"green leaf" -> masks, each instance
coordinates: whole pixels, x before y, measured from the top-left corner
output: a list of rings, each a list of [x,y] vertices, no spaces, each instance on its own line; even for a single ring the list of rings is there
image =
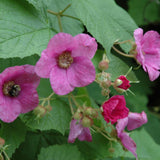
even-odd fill
[[[132,133],[132,137],[135,142],[136,142],[137,146],[137,154],[140,159],[141,160],[152,160],[150,159],[158,160],[160,156],[160,151],[159,153],[160,147],[160,145],[157,145],[153,140],[151,136],[143,129],[139,130],[141,131],[135,131]]]
[[[65,160],[63,159],[68,160],[84,160],[76,146],[72,145],[67,144],[69,145],[63,144],[65,145],[57,145],[51,146],[45,149],[42,149],[38,157],[38,160],[45,160],[43,159],[52,160]]]
[[[46,47],[50,39],[55,33],[50,27],[48,22],[42,21],[37,14],[35,9],[30,5],[27,2],[19,0],[15,1],[9,0],[1,0],[0,3],[0,54],[0,58],[21,57],[21,58],[35,54],[40,54]]]
[[[133,157],[133,155],[129,152],[125,152],[122,148],[122,146],[117,142],[116,144],[115,142],[109,143],[109,141],[101,135],[97,133],[98,134],[92,134],[92,142],[87,142],[85,141],[81,142],[77,140],[76,143],[79,149],[86,159],[87,160],[92,160],[96,158],[99,159],[107,158],[112,157],[112,158],[123,157]],[[111,148],[111,145],[115,152],[113,152],[113,153],[109,151],[109,148]]]
[[[7,123],[0,122],[0,123],[2,126],[2,128],[0,130],[0,137],[2,137],[5,141],[5,145],[8,145],[6,152],[7,153],[9,157],[11,157],[13,153],[14,153],[16,148],[18,148],[21,143],[25,140],[26,130],[27,132],[27,127],[18,119],[16,120],[12,123],[7,124]]]
[[[22,122],[23,120],[26,124],[28,126],[33,129],[46,130],[48,130],[53,129],[58,131],[62,133],[63,135],[65,132],[65,130],[69,128],[69,124],[71,119],[70,109],[67,103],[66,103],[61,100],[56,99],[52,101],[51,102],[52,110],[43,117],[38,119],[35,117],[37,116],[32,113],[34,112],[30,112],[24,115],[22,115]]]
[[[94,36],[99,43],[101,43],[108,53],[109,53],[114,41],[118,40],[121,41],[125,40],[130,39],[132,38],[133,32],[137,27],[137,26],[128,14],[128,13],[118,6],[116,4],[113,0],[99,0],[101,1],[93,0],[73,0],[73,8],[74,8],[77,15],[82,21],[86,27],[88,31],[89,32]]]
[[[70,3],[71,5],[71,0],[37,0],[26,0],[28,1],[38,10],[42,17],[43,16],[48,17],[51,27],[55,28],[58,31],[60,31],[58,21],[56,16],[51,14],[47,13],[47,9],[51,10],[52,11],[57,12],[61,11],[66,8]],[[63,32],[64,32],[72,34],[74,36],[79,33],[83,32],[84,28],[82,23],[79,21],[72,18],[66,17],[67,16],[63,16],[61,17]],[[75,18],[75,14],[73,9],[71,8],[73,7],[69,7],[64,13],[65,15],[74,16]],[[44,5],[45,7],[45,12],[44,9]]]
[[[128,2],[129,6],[129,11],[128,11],[129,13],[139,26],[140,25],[146,25],[146,24],[154,22],[159,21],[159,17],[160,15],[159,13],[160,5],[158,5],[157,6],[156,1],[141,0],[142,1],[136,0],[132,0]]]

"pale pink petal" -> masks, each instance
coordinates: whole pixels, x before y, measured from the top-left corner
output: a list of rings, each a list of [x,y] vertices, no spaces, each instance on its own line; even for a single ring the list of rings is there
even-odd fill
[[[133,154],[136,158],[136,160],[138,160],[136,152],[136,143],[132,140],[134,139],[130,138],[128,134],[124,132],[122,133],[121,133],[119,137],[121,140],[122,145]]]
[[[40,58],[36,64],[35,69],[35,73],[36,71],[37,75],[43,78],[48,78],[50,77],[50,73],[52,69],[56,64],[57,62],[56,63],[56,58],[52,57],[48,57],[46,53],[46,51],[45,49],[42,53]]]
[[[83,129],[81,133],[78,137],[79,140],[82,141],[90,141],[88,142],[92,141],[92,138],[91,133],[89,128],[83,127]]]
[[[75,139],[82,133],[83,127],[79,122],[78,124],[78,121],[74,119],[73,118],[70,124],[70,131],[68,139],[69,144],[70,143],[74,143]]]
[[[75,87],[83,87],[91,83],[95,80],[95,70],[94,66],[90,60],[86,57],[76,57],[75,56],[74,61],[69,68],[68,67],[67,74],[68,80],[71,85]]]
[[[148,72],[149,77],[150,81],[153,81],[159,77],[160,73],[160,71],[159,71],[155,68],[152,66],[147,65],[143,67],[144,70]]]
[[[54,92],[59,95],[63,95],[67,94],[75,89],[74,88],[71,84],[70,84],[68,80],[67,75],[66,69],[62,69],[57,66],[54,66],[52,69],[52,70],[50,74],[50,80],[51,86]]]
[[[78,34],[78,35],[74,37],[74,40],[78,43],[77,48],[72,51],[72,55],[73,57],[80,56],[84,56],[90,59],[94,57],[92,56],[94,56],[97,49],[97,44],[95,38],[92,37],[87,34]]]
[[[25,65],[23,66],[24,68],[24,72],[20,75],[22,76],[17,76],[14,80],[15,83],[20,85],[23,84],[28,84],[35,87],[36,88],[37,88],[40,82],[40,77],[38,77],[34,70],[35,68],[35,66],[29,65]]]
[[[128,130],[132,130],[137,128],[141,126],[146,123],[147,123],[148,119],[147,121],[147,116],[145,112],[144,111],[141,113],[134,113],[130,112],[128,116],[128,123],[127,128]]]
[[[74,40],[74,39],[70,34],[66,33],[60,33],[56,34],[53,38],[52,37],[48,44],[47,49],[47,56],[52,57],[54,56],[55,57],[59,55],[65,51],[72,51],[77,45],[75,44],[77,44]]]
[[[128,123],[128,117],[125,118],[121,119],[120,119],[117,121],[116,128],[118,136],[118,138],[123,131],[127,125]]]
[[[24,84],[20,86],[21,88],[20,94],[16,97],[17,101],[18,99],[21,104],[21,113],[26,113],[32,110],[37,106],[38,106],[39,102],[39,100],[37,92],[35,88],[28,84]]]
[[[136,44],[139,45],[140,43],[140,46],[143,38],[143,30],[140,28],[136,29],[134,32],[134,36]]]
[[[158,32],[154,31],[149,31],[145,33],[143,37],[142,46],[143,51],[147,54],[157,54],[158,51],[160,55],[160,36]]]
[[[5,122],[9,123],[14,121],[19,115],[21,111],[21,105],[18,101],[18,100],[8,97],[5,97],[4,95],[3,100],[1,97],[0,106],[0,119]]]

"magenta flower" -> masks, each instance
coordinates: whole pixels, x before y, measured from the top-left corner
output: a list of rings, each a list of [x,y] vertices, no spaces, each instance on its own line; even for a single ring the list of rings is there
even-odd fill
[[[143,30],[140,28],[139,28],[134,31],[134,36],[137,47],[137,52],[136,57],[137,61],[141,64],[145,72],[148,72],[150,80],[153,81],[160,75],[159,69],[160,71],[160,35],[155,31],[149,31],[144,34],[144,37],[143,34]]]
[[[25,113],[30,111],[34,109],[38,104],[39,103],[38,96],[36,89],[39,84],[40,80],[40,78],[35,74],[34,70],[34,66],[29,65],[25,65],[23,66],[18,66],[10,67],[4,70],[0,75],[0,119],[5,122],[11,122],[15,120],[18,116],[21,113]]]
[[[118,119],[120,119],[124,118],[128,116],[129,110],[126,106],[126,104],[125,99],[123,95],[116,95],[112,97],[107,101],[103,103],[105,104],[102,105],[103,110],[102,114],[106,122],[109,123],[111,120],[112,125],[113,124],[116,122],[117,122]]]
[[[140,113],[134,113],[130,112],[128,116],[129,117],[127,117],[123,119],[118,120],[116,127],[117,133],[117,135],[120,139],[123,146],[133,154],[136,158],[137,160],[138,158],[137,159],[136,149],[136,144],[133,140],[133,139],[130,138],[128,133],[124,132],[125,126],[126,128],[126,125],[128,130],[132,130],[137,128],[141,126],[146,123],[148,122],[147,117],[144,111],[143,112],[139,114]]]
[[[83,127],[81,123],[79,122],[77,121],[79,120],[72,119],[71,123],[70,124],[70,131],[68,139],[69,144],[70,143],[74,143],[75,139],[77,138],[81,141],[90,141],[88,142],[92,141],[92,137],[90,131],[88,127]]]
[[[44,78],[50,78],[51,87],[56,94],[63,95],[67,94],[72,91],[73,91],[75,87],[83,87],[91,83],[95,80],[95,70],[94,66],[91,61],[97,49],[97,44],[94,38],[93,38],[86,34],[80,34],[74,37],[73,38],[70,34],[64,33],[60,33],[56,35],[49,41],[47,48],[42,53],[41,57],[37,63],[35,69],[36,73],[41,77]]]
[[[122,75],[120,76],[116,79],[114,83],[114,88],[118,91],[116,92],[122,93],[129,89],[131,87],[130,82],[126,77],[127,76]]]

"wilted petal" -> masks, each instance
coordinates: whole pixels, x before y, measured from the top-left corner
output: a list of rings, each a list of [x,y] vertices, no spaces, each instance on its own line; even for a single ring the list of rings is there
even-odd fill
[[[81,134],[83,130],[83,126],[79,123],[78,124],[77,120],[73,119],[72,120],[70,124],[70,131],[68,139],[69,144],[70,143],[74,143],[75,139]]]
[[[90,141],[88,142],[92,141],[92,138],[91,133],[89,128],[85,127],[84,127],[81,133],[78,137],[79,140],[82,141]]]
[[[76,40],[77,46],[72,52],[72,55],[73,57],[82,56],[86,57],[90,59],[94,57],[92,56],[94,56],[97,49],[97,44],[95,40],[96,39],[86,34],[78,34],[78,35],[74,37],[75,42]]]
[[[68,80],[71,85],[75,87],[83,87],[91,83],[95,80],[95,70],[94,66],[91,61],[91,60],[85,57],[76,57],[75,56],[74,61],[69,68],[68,67],[67,74]]]
[[[124,132],[122,132],[119,136],[119,137],[121,141],[121,142],[125,148],[131,152],[136,158],[136,160],[138,160],[136,152],[136,143],[132,140],[134,139],[130,138],[128,134]]]
[[[134,113],[130,112],[128,116],[128,123],[127,128],[128,130],[132,130],[137,128],[141,126],[146,123],[147,123],[148,119],[147,121],[147,116],[145,112],[144,111],[141,113]]]
[[[119,138],[120,135],[124,130],[128,123],[128,117],[122,119],[120,119],[117,121],[116,128],[118,136]]]

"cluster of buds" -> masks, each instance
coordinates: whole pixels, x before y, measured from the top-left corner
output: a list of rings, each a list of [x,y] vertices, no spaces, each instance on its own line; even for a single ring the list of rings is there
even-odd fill
[[[36,116],[37,119],[38,117],[38,119],[43,117],[52,110],[52,107],[49,105],[45,106],[41,105],[38,105],[33,111],[33,112]]]
[[[74,115],[73,114],[73,118],[79,121],[81,122],[79,123],[81,123],[83,127],[91,127],[93,124],[93,119],[98,117],[98,113],[97,110],[91,107],[86,107],[84,108],[78,109]]]

